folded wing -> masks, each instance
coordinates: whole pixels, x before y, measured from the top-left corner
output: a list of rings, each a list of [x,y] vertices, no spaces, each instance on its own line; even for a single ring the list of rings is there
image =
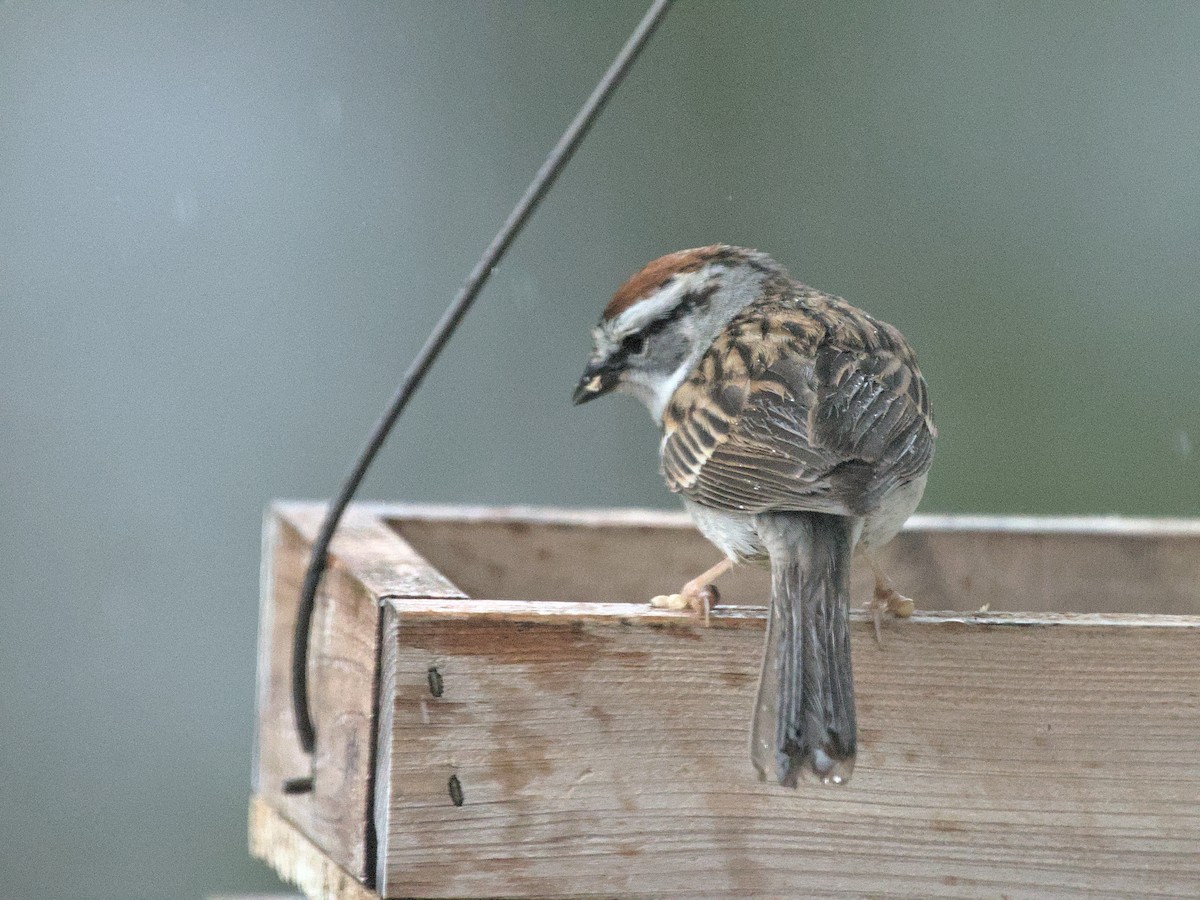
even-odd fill
[[[913,355],[899,332],[836,298],[808,289],[744,311],[709,349],[691,376],[682,383],[665,411],[661,462],[669,488],[709,507],[738,511],[795,510],[851,515],[867,515],[893,489],[925,472],[931,460],[935,435],[925,383]]]

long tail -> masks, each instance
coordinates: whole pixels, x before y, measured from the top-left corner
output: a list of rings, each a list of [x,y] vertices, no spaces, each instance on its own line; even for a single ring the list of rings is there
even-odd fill
[[[826,783],[841,784],[850,779],[856,752],[856,726],[848,624],[848,586],[854,520],[821,513],[777,512],[758,515],[756,527],[770,554],[772,573],[771,604],[763,663],[752,727],[751,759],[761,779],[776,778],[780,784],[792,786],[805,766]]]

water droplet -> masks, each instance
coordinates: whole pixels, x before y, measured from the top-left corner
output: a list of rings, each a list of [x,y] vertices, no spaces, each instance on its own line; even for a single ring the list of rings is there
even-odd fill
[[[1193,452],[1193,445],[1190,436],[1187,431],[1183,429],[1179,429],[1177,436],[1177,451],[1182,458],[1189,458]]]
[[[173,215],[177,222],[186,226],[191,224],[197,219],[200,212],[200,204],[196,192],[190,187],[185,187],[177,191],[173,199]]]

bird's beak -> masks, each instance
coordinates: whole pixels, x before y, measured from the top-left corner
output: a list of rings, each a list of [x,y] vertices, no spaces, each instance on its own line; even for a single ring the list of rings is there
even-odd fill
[[[619,375],[615,369],[602,362],[589,364],[582,376],[573,394],[573,403],[578,405],[597,398],[613,390],[619,384]]]

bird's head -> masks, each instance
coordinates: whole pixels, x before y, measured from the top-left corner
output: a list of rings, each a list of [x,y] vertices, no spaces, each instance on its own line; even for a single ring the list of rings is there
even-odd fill
[[[592,332],[593,351],[572,397],[577,405],[616,390],[640,398],[658,421],[671,395],[725,325],[748,304],[762,294],[765,282],[787,275],[767,254],[725,244],[672,252],[649,263],[617,289]]]

